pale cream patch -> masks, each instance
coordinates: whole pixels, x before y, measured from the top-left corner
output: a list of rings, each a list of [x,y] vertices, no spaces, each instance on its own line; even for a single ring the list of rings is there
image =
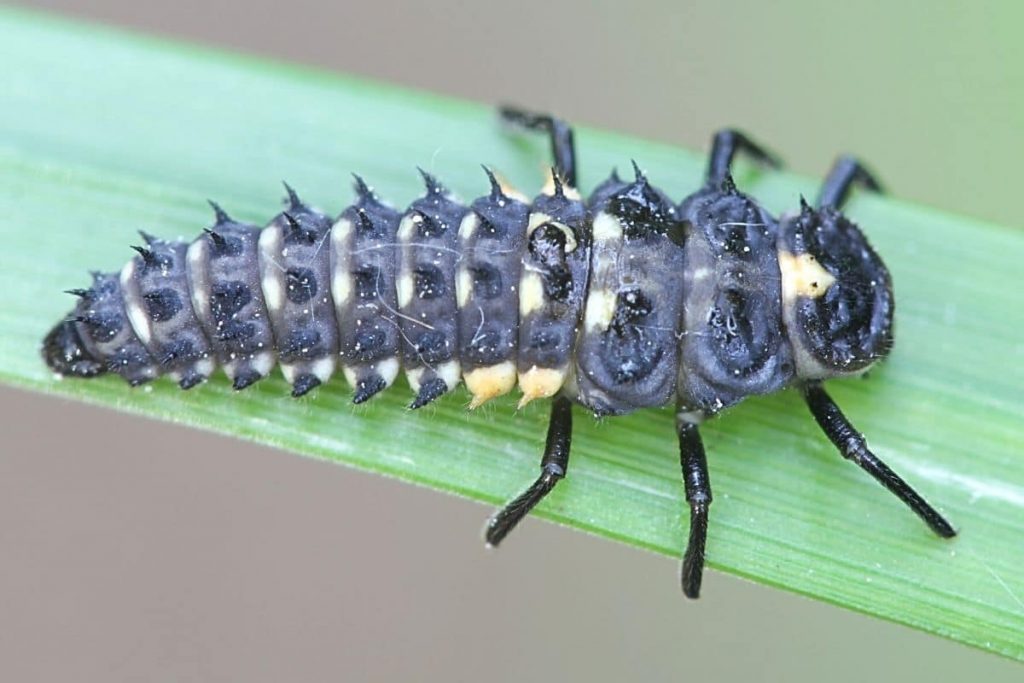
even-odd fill
[[[334,357],[326,357],[314,361],[311,365],[310,372],[322,383],[326,383],[333,374],[336,366],[336,361]]]
[[[458,270],[456,282],[456,286],[457,300],[459,308],[463,308],[467,305],[473,287],[472,278],[467,268],[463,267]]]
[[[414,286],[414,281],[412,275],[403,268],[401,273],[396,283],[398,300],[400,308],[407,308],[412,301]]]
[[[546,180],[544,185],[541,190],[541,193],[550,196],[555,196],[555,189],[554,174],[552,168],[546,169]],[[563,195],[570,200],[580,200],[581,196],[577,189],[567,184],[562,180]]]
[[[834,277],[829,273],[809,253],[796,256],[789,252],[780,250],[778,254],[782,284],[782,308],[784,327],[792,345],[797,377],[801,379],[826,379],[841,374],[824,366],[810,353],[805,349],[803,340],[798,332],[800,325],[797,319],[796,300],[801,296],[816,298],[822,296],[835,281]]]
[[[345,219],[339,219],[333,226],[331,234],[331,270],[333,274],[331,282],[331,291],[336,310],[341,318],[343,307],[347,304],[352,292],[353,284],[347,264],[348,242],[354,228],[352,221]]]
[[[338,249],[343,248],[348,240],[354,228],[353,222],[347,218],[339,218],[332,227],[331,234],[332,246]]]
[[[228,379],[233,381],[237,374],[239,366],[239,361],[227,361],[222,367],[223,370]]]
[[[404,244],[411,242],[414,235],[414,231],[418,224],[422,222],[422,216],[418,213],[404,216],[400,223],[397,235],[399,241]]]
[[[694,282],[698,282],[710,277],[713,273],[712,269],[708,268],[698,268],[693,271],[692,276]]]
[[[564,367],[559,369],[541,368],[535,365],[525,372],[520,372],[518,376],[518,382],[523,395],[518,404],[518,408],[522,409],[533,400],[550,397],[556,394],[562,386],[568,373],[568,368]]]
[[[377,362],[374,366],[374,370],[383,378],[386,387],[390,387],[396,379],[400,369],[400,362],[395,356],[391,358],[387,358]]]
[[[573,400],[579,401],[580,397],[580,393],[576,365],[570,365],[569,372],[567,377],[564,382],[562,391],[563,395],[573,398]]]
[[[143,344],[148,347],[152,338],[152,326],[141,302],[141,296],[135,278],[136,260],[132,257],[121,270],[120,277],[120,282],[123,293],[124,307],[130,323],[135,333]]]
[[[199,360],[195,363],[194,367],[197,372],[205,377],[210,377],[216,368],[216,362],[211,358],[205,358]]]
[[[400,265],[396,288],[399,307],[403,309],[407,307],[412,300],[414,288],[414,282],[411,270],[411,265],[406,263],[406,257],[410,255],[408,245],[413,239],[415,229],[422,221],[422,216],[417,213],[403,217],[397,234],[401,247],[402,254],[400,258]]]
[[[621,240],[623,236],[623,230],[620,221],[614,216],[602,210],[595,218],[592,225],[593,229],[593,237],[595,241],[604,241]]]
[[[436,375],[444,381],[449,391],[455,388],[459,384],[461,373],[461,364],[457,361],[453,360],[440,364],[435,370]]]
[[[822,266],[813,255],[807,253],[796,255],[780,249],[778,256],[782,282],[782,294],[784,302],[793,302],[799,297],[817,298],[823,295],[836,281],[835,277]]]
[[[606,330],[610,325],[614,314],[617,298],[616,293],[607,289],[599,289],[588,292],[584,318],[584,322],[587,330]]]
[[[297,375],[297,365],[282,363],[280,365],[283,376],[289,384],[293,384]]]
[[[413,392],[418,394],[422,383],[422,378],[426,369],[422,366],[417,368],[409,369],[406,373],[407,380]]]
[[[521,317],[525,317],[534,311],[543,307],[546,302],[545,299],[542,279],[539,274],[533,271],[524,270],[520,285],[519,308]]]
[[[202,320],[210,320],[212,316],[210,304],[209,284],[205,267],[207,262],[208,245],[205,237],[201,237],[189,245],[186,255],[186,266],[188,273],[188,280],[190,287],[190,293],[194,309],[198,317]]]
[[[338,268],[332,280],[331,286],[332,296],[337,309],[346,304],[351,294],[352,286],[352,278],[345,272]]]
[[[268,376],[274,367],[274,357],[270,352],[258,354],[251,360],[252,368],[262,376]]]
[[[495,365],[476,369],[465,374],[463,378],[468,389],[473,396],[469,406],[471,410],[494,398],[510,392],[515,387],[517,376],[515,365],[512,361],[506,361]]]
[[[346,380],[352,389],[356,388],[358,380],[357,368],[354,366],[343,366],[343,373]]]
[[[469,241],[473,236],[479,224],[479,217],[474,211],[470,211],[461,221],[458,236],[460,241]]]
[[[821,363],[801,345],[800,339],[790,339],[793,346],[796,374],[800,379],[809,380],[829,379],[839,376],[847,376],[851,374],[859,374],[867,369],[853,373],[846,373],[838,372],[827,367]],[[789,313],[792,307],[784,307],[784,318],[789,326],[797,323]]]
[[[283,308],[284,298],[283,289],[277,276],[273,274],[269,274],[261,280],[261,285],[268,308],[272,311],[278,311]]]
[[[498,183],[503,193],[510,198],[529,204],[530,200],[529,198],[510,183],[508,179],[500,173],[491,168],[491,171]]]
[[[281,248],[282,232],[278,226],[268,226],[261,231],[258,243],[261,274],[261,285],[268,308],[274,312],[281,310],[284,306],[285,297],[284,286],[284,272],[277,260]]]
[[[680,411],[676,413],[677,421],[684,422],[695,425],[700,425],[705,419],[705,414],[700,411]]]

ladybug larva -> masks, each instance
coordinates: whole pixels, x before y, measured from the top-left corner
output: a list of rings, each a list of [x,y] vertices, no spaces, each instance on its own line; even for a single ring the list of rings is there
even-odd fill
[[[854,185],[880,189],[868,171],[854,159],[841,156],[824,182],[815,206],[802,201],[798,213],[778,219],[736,187],[729,170],[737,152],[773,167],[776,159],[736,130],[715,134],[704,185],[676,205],[635,167],[632,181],[612,173],[585,201],[577,191],[574,135],[565,121],[506,107],[501,118],[517,128],[546,132],[555,160],[547,185],[532,201],[507,188],[485,167],[491,190],[466,206],[423,170],[426,192],[402,213],[383,203],[357,175],[357,200],[334,220],[305,204],[288,185],[287,208],[262,228],[237,222],[214,203],[215,223],[190,244],[150,237],[119,273],[95,273],[91,288],[69,290],[80,298],[73,311],[43,339],[43,357],[56,373],[86,378],[114,371],[134,386],[168,374],[184,389],[195,387],[220,365],[238,391],[267,376],[277,363],[298,398],[342,371],[360,404],[392,384],[402,368],[414,393],[410,408],[420,408],[465,383],[474,407],[520,387],[521,404],[551,398],[551,415],[539,479],[489,520],[485,540],[495,546],[567,474],[574,402],[601,417],[674,403],[690,529],[682,566],[682,590],[695,599],[701,586],[711,489],[699,427],[703,421],[747,397],[797,386],[817,423],[836,447],[910,507],[941,538],[957,533],[943,517],[874,454],[822,387],[823,380],[859,374],[887,355],[892,343],[893,294],[888,270],[841,208]]]

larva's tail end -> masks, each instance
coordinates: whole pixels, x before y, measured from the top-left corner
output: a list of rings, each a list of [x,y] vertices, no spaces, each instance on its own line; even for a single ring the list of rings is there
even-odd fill
[[[63,376],[92,377],[106,373],[106,367],[102,362],[95,359],[88,351],[78,331],[76,320],[63,320],[52,328],[43,340],[41,352],[46,364],[56,373]]]

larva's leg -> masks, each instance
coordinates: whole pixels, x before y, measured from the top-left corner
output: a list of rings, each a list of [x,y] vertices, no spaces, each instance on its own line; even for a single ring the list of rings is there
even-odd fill
[[[870,190],[883,193],[883,189],[877,180],[856,158],[849,156],[840,156],[835,162],[821,188],[817,202],[818,208],[829,207],[841,209],[848,198],[850,191],[855,184],[859,184]]]
[[[704,566],[709,507],[712,501],[712,495],[704,449],[697,425],[681,415],[677,417],[677,431],[679,440],[681,465],[687,501],[690,507],[690,521],[689,538],[683,559],[681,577],[682,589],[687,598],[695,599],[699,597]]]
[[[843,457],[855,463],[902,501],[914,512],[939,536],[945,538],[955,537],[956,533],[951,524],[898,475],[868,449],[863,435],[856,430],[818,382],[808,382],[802,388],[804,398],[817,423],[840,452]]]
[[[722,129],[714,135],[707,173],[707,182],[711,185],[721,185],[730,175],[732,162],[737,152],[741,151],[746,153],[756,161],[773,168],[781,167],[781,161],[773,154],[766,150],[739,131],[734,129]]]
[[[487,524],[485,536],[488,545],[497,546],[502,540],[529,512],[538,503],[545,497],[566,474],[571,444],[572,423],[571,402],[563,396],[558,396],[553,399],[545,449],[541,462],[541,475],[529,488],[493,516]]]
[[[577,179],[577,172],[575,148],[572,127],[566,122],[550,115],[531,112],[509,106],[503,106],[498,109],[502,120],[515,126],[530,130],[544,131],[549,134],[554,162],[554,167],[563,181],[571,187],[576,187]]]

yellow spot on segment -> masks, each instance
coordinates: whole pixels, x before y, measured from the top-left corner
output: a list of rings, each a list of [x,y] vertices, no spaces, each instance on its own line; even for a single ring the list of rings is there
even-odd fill
[[[567,375],[567,368],[555,369],[534,366],[525,372],[519,373],[518,382],[523,395],[518,405],[519,410],[523,408],[533,400],[550,397],[556,394],[562,386]]]
[[[836,281],[835,277],[818,262],[813,255],[807,253],[795,255],[787,251],[780,250],[778,254],[782,283],[782,294],[784,302],[793,302],[799,297],[817,298],[823,295]]]
[[[545,300],[543,285],[542,280],[538,273],[531,271],[524,271],[521,281],[519,302],[520,314],[522,318],[534,311],[543,307]]]
[[[554,196],[555,192],[554,174],[552,168],[546,168],[546,180],[541,192],[546,195],[550,196]],[[580,200],[581,196],[576,188],[568,185],[562,179],[563,193],[566,198],[573,200]]]
[[[510,360],[495,365],[476,369],[469,372],[464,375],[465,384],[472,395],[472,399],[469,407],[471,410],[494,398],[510,392],[516,383],[517,375],[514,363]]]
[[[529,198],[511,184],[506,177],[492,169],[492,172],[496,179],[503,193],[509,197],[528,204],[530,200]]]
[[[614,216],[606,212],[602,211],[595,218],[593,224],[593,237],[595,241],[600,241],[621,240],[623,236],[623,230],[620,221]]]
[[[606,289],[597,289],[588,293],[584,318],[585,325],[588,330],[607,330],[613,318],[616,302],[616,293]]]

